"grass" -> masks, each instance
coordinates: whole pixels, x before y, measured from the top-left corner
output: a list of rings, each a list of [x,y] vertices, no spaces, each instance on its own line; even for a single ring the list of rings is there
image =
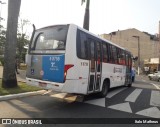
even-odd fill
[[[41,90],[43,90],[37,87],[27,85],[26,83],[18,82],[18,87],[12,88],[2,88],[2,80],[0,80],[0,96],[12,94],[16,94],[20,93],[29,92]]]

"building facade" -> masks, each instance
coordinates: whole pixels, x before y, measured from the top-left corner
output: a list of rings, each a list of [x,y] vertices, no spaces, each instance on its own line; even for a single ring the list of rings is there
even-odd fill
[[[139,48],[140,64],[141,68],[144,67],[144,60],[152,58],[159,58],[160,54],[159,53],[159,48],[160,46],[158,37],[156,35],[152,35],[145,32],[142,32],[134,28],[130,29],[128,29],[120,31],[120,30],[107,34],[104,34],[100,35],[101,37],[111,41],[127,49],[132,52],[133,56],[138,56],[138,50]],[[138,43],[138,37],[139,39],[139,46]],[[135,61],[135,65],[137,64]]]

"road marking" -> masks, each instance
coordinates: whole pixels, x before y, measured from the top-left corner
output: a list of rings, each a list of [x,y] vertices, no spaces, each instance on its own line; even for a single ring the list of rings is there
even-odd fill
[[[46,95],[50,93],[51,92],[53,91],[51,90],[49,90],[47,91],[41,95]]]
[[[114,105],[109,106],[108,108],[109,108],[121,111],[132,113],[132,112],[129,102],[125,102],[127,103],[122,103]]]
[[[61,98],[62,99],[68,94],[66,93],[58,93],[60,94],[49,95],[52,97]]]
[[[105,97],[110,98],[119,93],[127,88],[128,87],[120,89],[119,89],[109,92],[107,96]]]
[[[73,96],[69,97],[65,97],[64,99],[70,102],[72,102],[76,101],[77,97],[78,96]]]
[[[149,83],[156,87],[156,89],[160,90],[160,87],[157,85],[153,83]]]
[[[105,98],[100,98],[102,99],[96,99],[83,102],[86,103],[95,105],[103,107],[105,107]]]
[[[138,97],[142,91],[142,89],[135,89],[125,100],[125,101],[134,102],[135,102]]]
[[[159,106],[160,108],[160,91],[152,91],[151,94],[150,105],[155,106]]]
[[[145,109],[136,113],[136,114],[150,117],[156,118],[160,118],[160,110],[156,107],[150,107],[152,108]]]

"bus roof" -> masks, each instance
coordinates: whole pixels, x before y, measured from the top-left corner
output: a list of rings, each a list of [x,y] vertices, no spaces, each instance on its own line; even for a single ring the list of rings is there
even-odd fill
[[[35,30],[41,30],[53,27],[60,26],[66,26],[70,24],[58,24],[56,25],[52,25],[44,27],[37,29]]]

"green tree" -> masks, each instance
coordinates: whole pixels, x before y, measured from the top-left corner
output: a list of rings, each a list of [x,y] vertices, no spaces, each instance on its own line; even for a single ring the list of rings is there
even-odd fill
[[[0,62],[3,67],[4,63],[4,57],[3,59],[4,55],[4,47],[6,40],[6,31],[2,25],[0,25]]]
[[[2,83],[2,87],[16,87],[17,85],[17,80],[15,72],[15,63],[16,51],[17,35],[18,17],[20,9],[21,1],[22,0],[8,0],[8,15],[7,24],[6,41],[5,45],[4,60],[4,65],[3,74]]]
[[[82,0],[82,5],[85,1],[86,3],[85,13],[84,17],[83,28],[89,31],[89,18],[90,20],[89,16],[90,18],[89,8],[90,4],[90,0]]]
[[[29,38],[26,33],[27,29],[24,28],[28,26],[27,25],[31,24],[30,23],[28,20],[19,18],[19,20],[18,29],[19,27],[18,32],[17,39],[18,37],[17,44],[17,57],[18,57],[20,62],[23,62],[25,59],[26,51],[27,50],[23,47],[29,44],[29,39],[27,38]]]
[[[6,40],[6,31],[2,25],[0,25],[0,56],[3,56],[4,52],[4,47]]]
[[[16,36],[18,36],[17,45],[17,57],[19,58],[19,62],[24,62],[25,60],[25,56],[27,51],[28,50],[23,47],[29,44],[28,36],[27,38],[26,34],[21,34],[23,35],[19,34]]]

